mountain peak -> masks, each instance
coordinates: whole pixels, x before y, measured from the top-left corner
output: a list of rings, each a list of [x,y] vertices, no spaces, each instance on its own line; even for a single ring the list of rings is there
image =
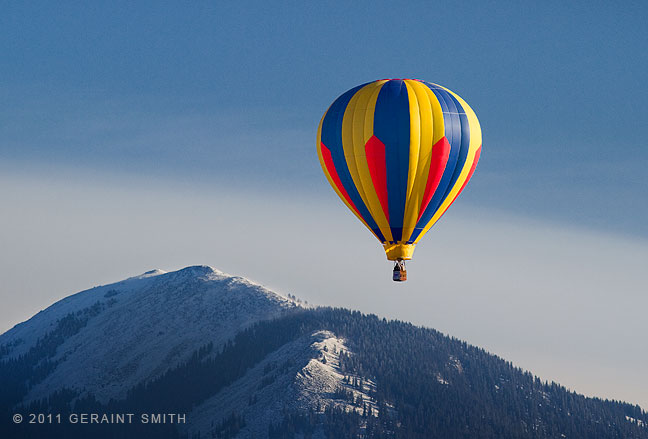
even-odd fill
[[[216,279],[220,279],[233,276],[207,265],[192,265],[173,272],[165,273],[172,277],[185,279],[190,278],[199,278]]]
[[[156,268],[145,272],[140,275],[132,277],[128,279],[142,279],[156,276],[167,273],[166,271],[159,269]]]
[[[225,274],[219,270],[217,270],[210,266],[206,265],[196,265],[190,266],[184,268],[177,271],[178,274],[184,272],[193,274],[198,275],[205,275],[214,273],[219,274]]]

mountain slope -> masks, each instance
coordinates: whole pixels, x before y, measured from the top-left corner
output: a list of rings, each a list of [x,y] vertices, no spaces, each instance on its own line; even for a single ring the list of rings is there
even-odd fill
[[[201,432],[213,432],[212,422],[221,420],[214,417],[215,413],[236,413],[248,421],[238,434],[243,437],[264,437],[268,432],[268,426],[280,418],[285,410],[307,410],[322,411],[324,407],[330,406],[339,409],[349,411],[355,408],[349,401],[335,397],[343,390],[354,394],[355,398],[370,401],[370,387],[366,384],[364,390],[355,388],[345,380],[339,364],[339,353],[348,350],[344,340],[336,337],[331,331],[315,331],[285,344],[267,356],[248,371],[241,379],[237,380],[210,398],[192,409],[188,416],[192,424],[184,429],[191,436]],[[378,416],[378,411],[374,408],[374,414]]]
[[[192,267],[172,273],[155,272],[70,296],[0,336],[1,437],[117,437],[162,437],[279,438],[290,437],[379,438],[494,438],[505,437],[538,438],[583,437],[610,438],[648,438],[648,414],[635,405],[580,396],[557,384],[545,382],[491,354],[433,330],[341,309],[310,309],[240,278],[231,277],[206,267]],[[5,422],[14,413],[62,413],[64,419],[71,413],[164,413],[185,416],[186,423],[115,425],[17,425]]]
[[[62,319],[77,318],[78,332],[66,336],[55,348],[55,354],[47,359],[55,366],[43,380],[32,386],[24,401],[28,402],[64,388],[85,389],[101,401],[123,397],[127,389],[144,380],[151,379],[184,360],[200,345],[211,342],[218,346],[234,336],[237,332],[258,320],[271,318],[297,306],[295,302],[239,277],[233,277],[204,266],[195,266],[171,273],[154,271],[116,283],[87,290],[64,299],[0,336],[0,345],[9,347],[0,359],[14,359],[27,354],[49,333],[59,330]]]

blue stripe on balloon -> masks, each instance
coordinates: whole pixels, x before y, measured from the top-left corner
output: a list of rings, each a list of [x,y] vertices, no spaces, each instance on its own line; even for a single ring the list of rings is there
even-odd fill
[[[446,190],[441,203],[443,203],[455,185],[457,180],[463,169],[468,156],[470,141],[470,129],[468,119],[463,108],[456,98],[451,94],[444,90],[443,91],[448,99],[452,101],[458,115],[459,122],[455,126],[455,131],[459,130],[460,146],[459,153],[456,165],[449,185]]]
[[[342,124],[345,111],[353,95],[368,83],[365,83],[346,92],[336,99],[330,107],[322,123],[321,136],[322,143],[330,150],[334,165],[343,186],[362,217],[367,224],[382,242],[386,242],[384,237],[363,201],[353,181],[344,155],[344,151],[342,141]]]
[[[383,85],[378,95],[374,115],[374,135],[385,144],[385,149],[387,176],[388,207],[391,232],[395,243],[402,239],[402,233],[406,199],[409,166],[410,134],[409,100],[406,86],[403,80],[390,80]]]

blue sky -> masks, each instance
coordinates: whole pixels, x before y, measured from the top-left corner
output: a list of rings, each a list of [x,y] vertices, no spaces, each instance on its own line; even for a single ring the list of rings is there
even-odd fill
[[[254,279],[318,303],[351,307],[429,325],[487,348],[535,372],[586,393],[648,403],[645,370],[648,354],[633,350],[648,327],[637,312],[648,305],[642,292],[648,280],[640,262],[648,256],[648,147],[648,86],[644,78],[648,67],[648,7],[645,2],[510,2],[225,2],[114,2],[3,2],[0,18],[0,187],[0,235],[1,297],[12,305],[0,311],[0,332],[68,294],[155,268],[170,270],[193,264],[206,264]],[[315,132],[321,115],[338,95],[357,84],[385,77],[410,77],[441,84],[460,94],[478,114],[483,130],[483,153],[475,175],[460,198],[418,248],[408,283],[395,294],[381,247],[336,198],[322,174],[315,152]],[[353,266],[354,281],[332,278],[342,246]],[[288,275],[274,253],[282,247],[300,275]]]
[[[383,77],[412,77],[440,83],[460,93],[477,110],[484,132],[484,152],[475,183],[464,195],[465,202],[646,236],[647,205],[636,201],[648,191],[647,148],[648,86],[642,76],[648,68],[645,3],[627,1],[622,8],[608,2],[534,2],[504,5],[500,2],[448,2],[444,3],[344,2],[197,2],[190,4],[149,2],[70,2],[63,4],[37,2],[27,5],[19,2],[3,6],[0,23],[3,56],[0,62],[1,131],[0,158],[13,167],[38,164],[104,169],[112,172],[149,173],[207,182],[224,178],[234,186],[321,180],[312,152],[313,132],[322,113],[337,95],[359,83]]]

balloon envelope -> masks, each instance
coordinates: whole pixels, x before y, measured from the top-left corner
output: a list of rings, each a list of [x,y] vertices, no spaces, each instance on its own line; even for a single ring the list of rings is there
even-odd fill
[[[317,134],[317,147],[320,163],[331,186],[346,205],[382,243],[389,260],[411,259],[415,245],[438,220],[462,191],[474,172],[481,150],[481,129],[475,113],[461,97],[444,87],[418,80],[404,79],[386,79],[363,84],[348,91],[337,98],[322,117]]]

